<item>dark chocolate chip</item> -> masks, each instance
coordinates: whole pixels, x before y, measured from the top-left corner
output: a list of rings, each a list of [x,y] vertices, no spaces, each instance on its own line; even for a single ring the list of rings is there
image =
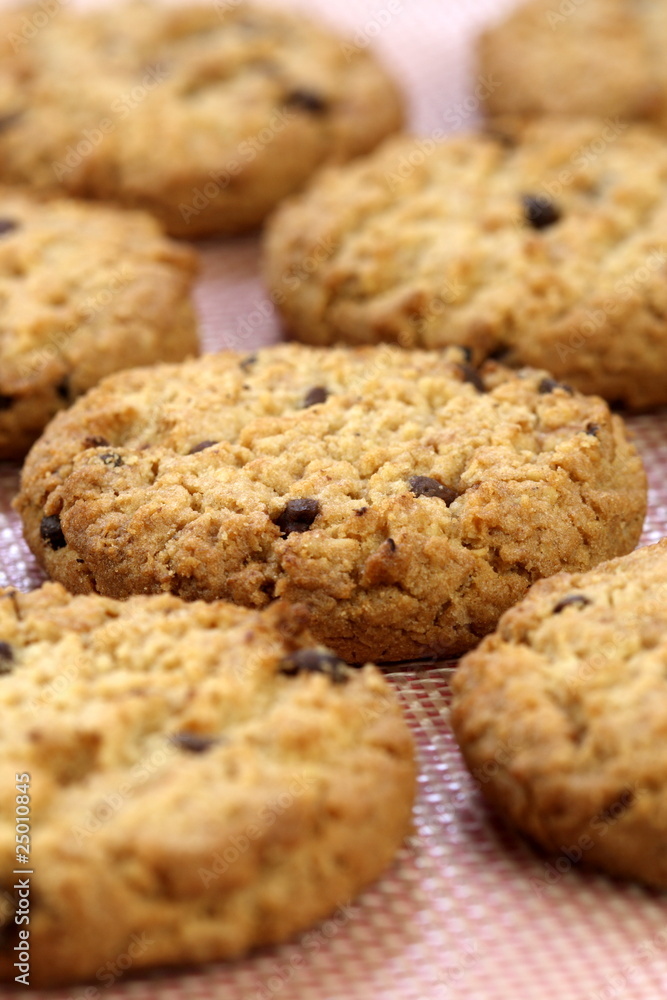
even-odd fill
[[[114,452],[109,452],[99,456],[99,459],[107,466],[116,468],[124,465],[122,457]]]
[[[417,476],[409,479],[408,482],[412,493],[417,497],[422,497],[437,498],[443,500],[448,507],[459,496],[453,489],[440,483],[436,480],[432,478],[424,476]]]
[[[302,498],[289,501],[281,514],[273,522],[280,528],[283,538],[293,532],[302,533],[308,530],[315,520],[319,512],[319,501],[315,499]]]
[[[40,534],[43,541],[54,551],[58,550],[66,546],[67,542],[63,533],[61,526],[60,518],[57,515],[44,517],[40,526]]]
[[[285,100],[286,106],[305,111],[317,115],[325,114],[329,109],[329,104],[322,96],[314,92],[304,89],[298,88],[288,94]]]
[[[486,393],[486,387],[478,371],[468,363],[458,365],[463,377],[463,381],[473,385],[478,392],[482,393]]]
[[[385,544],[387,545],[391,552],[395,552],[397,548],[395,541],[391,537],[387,539]]]
[[[85,448],[109,447],[110,442],[103,437],[99,436],[90,436],[85,438],[83,443]]]
[[[543,395],[551,393],[559,388],[567,392],[568,394],[573,395],[574,393],[573,389],[567,384],[557,382],[557,381],[549,377],[543,378],[538,387],[538,392]]]
[[[333,654],[315,649],[301,649],[283,658],[279,665],[279,671],[283,674],[289,676],[295,676],[301,673],[321,673],[326,675],[336,684],[346,683],[349,679],[349,673],[347,665]]]
[[[559,207],[548,198],[544,196],[527,194],[522,197],[525,218],[530,225],[537,230],[541,230],[550,227],[559,221],[562,217],[562,213]]]
[[[220,742],[217,738],[190,733],[174,733],[170,738],[170,742],[179,749],[196,754],[204,753]]]
[[[242,370],[247,371],[253,365],[257,362],[257,355],[251,354],[239,362],[239,365]]]
[[[188,453],[188,455],[193,455],[208,449],[209,448],[214,446],[220,442],[217,441],[209,440],[205,440],[194,446]]]
[[[70,400],[70,386],[69,377],[65,376],[55,387],[55,391],[60,398],[67,402]]]
[[[14,661],[14,653],[10,644],[5,641],[0,641],[0,674],[7,674],[11,672]]]
[[[472,349],[468,346],[464,346],[460,345],[459,349],[462,353],[467,363],[471,363],[473,359],[473,353]]]
[[[0,117],[0,134],[10,128],[22,118],[22,112],[14,112]]]
[[[368,511],[368,507],[364,506],[356,510],[355,513],[356,516],[362,516]]]
[[[596,437],[600,429],[599,425],[595,423],[589,423],[586,427],[585,431],[587,435]]]
[[[0,236],[4,235],[17,229],[19,225],[16,221],[6,218],[0,218]]]
[[[325,387],[317,386],[309,390],[304,399],[303,408],[308,408],[312,406],[326,402],[329,395],[328,391]]]
[[[14,402],[14,397],[6,395],[0,394],[0,411],[4,411],[10,409]]]
[[[586,595],[574,594],[566,597],[559,601],[553,610],[553,614],[558,614],[570,606],[584,607],[593,603]]]

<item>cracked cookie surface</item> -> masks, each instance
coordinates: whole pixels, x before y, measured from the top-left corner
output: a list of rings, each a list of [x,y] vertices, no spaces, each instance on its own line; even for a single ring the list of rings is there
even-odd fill
[[[501,618],[497,631],[463,659],[453,679],[452,725],[465,758],[484,795],[497,811],[548,851],[600,868],[614,875],[636,879],[667,890],[667,759],[664,749],[667,716],[667,542],[663,541],[583,574],[562,574],[536,584],[524,600]]]
[[[242,3],[165,5],[137,1],[86,11],[62,10],[26,42],[21,34],[32,17],[44,18],[40,3],[0,15],[0,179],[45,190],[114,201],[154,212],[172,234],[189,237],[239,232],[257,227],[280,199],[294,192],[324,163],[341,162],[368,151],[402,124],[402,108],[397,89],[366,48],[356,47],[299,15]]]
[[[0,460],[21,458],[53,415],[108,374],[120,369],[158,361],[178,361],[198,352],[196,321],[190,293],[197,273],[195,253],[165,238],[155,221],[145,213],[127,212],[63,200],[42,204],[10,189],[0,189]]]
[[[179,365],[140,369],[112,376],[54,421],[26,459],[18,502],[29,546],[50,575],[75,592],[95,591],[121,599],[133,593],[172,591],[188,599],[224,597],[247,606],[262,606],[277,596],[309,607],[313,632],[349,662],[386,661],[455,654],[473,646],[536,579],[566,569],[586,569],[605,558],[632,550],[638,540],[646,508],[646,482],[641,462],[620,421],[600,399],[584,397],[537,371],[513,372],[489,361],[479,372],[469,365],[464,351],[406,352],[394,347],[314,349],[295,344],[266,349],[248,357],[229,351]]]
[[[664,49],[667,42],[667,6],[663,0],[586,0],[575,5],[554,4],[551,0],[535,0],[522,5],[501,22],[488,29],[480,38],[478,46],[479,70],[493,79],[493,85],[484,108],[491,116],[500,114],[586,116],[619,116],[626,122],[636,120],[654,123],[663,130],[667,130],[667,72],[665,68]]]
[[[278,603],[262,613],[222,603],[186,603],[171,595],[135,597],[121,603],[94,595],[72,597],[55,583],[29,594],[0,590],[0,702],[5,723],[0,741],[0,908],[4,924],[0,945],[0,978],[12,980],[16,974],[13,929],[15,773],[30,774],[31,875],[31,985],[50,986],[91,978],[129,954],[133,972],[152,966],[212,961],[239,956],[250,948],[280,942],[335,911],[344,923],[354,895],[382,873],[409,831],[415,780],[412,741],[394,693],[375,668],[350,669],[314,642],[305,625],[307,612]]]
[[[454,343],[472,347],[476,360],[492,355],[509,364],[542,367],[581,390],[641,410],[667,403],[667,239],[667,150],[662,136],[647,127],[619,122],[553,120],[527,126],[506,119],[502,134],[457,136],[440,143],[412,138],[394,139],[373,155],[338,171],[326,171],[306,193],[288,201],[273,218],[266,239],[266,270],[273,297],[289,330],[299,339],[311,344],[396,342],[405,347],[435,348]]]

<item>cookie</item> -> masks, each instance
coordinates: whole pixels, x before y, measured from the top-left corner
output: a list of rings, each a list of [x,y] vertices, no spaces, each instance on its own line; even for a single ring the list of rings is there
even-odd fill
[[[586,569],[605,558],[632,550],[639,537],[647,499],[642,465],[620,422],[600,399],[582,397],[537,371],[514,373],[492,362],[475,371],[459,348],[444,352],[405,352],[395,347],[314,349],[294,344],[269,348],[250,356],[228,352],[181,364],[113,375],[53,422],[27,458],[18,502],[28,543],[45,570],[74,593],[95,592],[122,599],[133,593],[174,592],[187,599],[221,599],[260,608],[276,596],[309,607],[314,634],[349,662],[392,661],[457,653],[476,644],[535,580],[566,568]]]
[[[487,30],[478,41],[479,71],[493,79],[483,109],[490,115],[507,114],[618,117],[624,122],[645,121],[667,130],[667,77],[664,70],[663,50],[667,40],[667,7],[662,0],[641,4],[633,0],[580,0],[574,1],[534,0],[520,6],[501,22]]]
[[[667,542],[662,542],[582,574],[557,576],[534,585],[527,597],[500,620],[498,630],[463,660],[453,679],[452,725],[465,758],[485,797],[499,813],[549,852],[560,855],[534,887],[544,893],[557,875],[581,863],[667,890],[667,756],[664,751],[667,714]]]
[[[9,189],[0,190],[0,460],[21,458],[55,413],[107,375],[120,369],[158,361],[177,361],[197,353],[196,321],[191,296],[197,263],[193,252],[166,239],[153,219],[143,213],[127,212],[63,200],[41,204]]]
[[[402,105],[396,87],[367,50],[312,24],[300,13],[266,9],[239,2],[174,6],[132,0],[86,12],[62,9],[28,39],[25,25],[44,15],[39,4],[0,15],[0,39],[5,39],[0,76],[0,180],[148,209],[159,217],[172,234],[189,237],[236,233],[255,228],[282,198],[300,188],[316,168],[325,163],[344,161],[368,151],[402,124]]]
[[[328,171],[307,193],[289,202],[274,218],[266,243],[266,271],[274,299],[293,335],[309,343],[397,341],[400,345],[431,348],[457,342],[473,349],[476,360],[493,354],[509,364],[542,367],[586,393],[595,393],[639,411],[667,403],[667,240],[667,148],[662,137],[645,127],[609,122],[551,120],[527,127],[506,121],[504,134],[459,136],[440,143],[417,139],[394,140],[373,156],[336,172]]]
[[[136,597],[122,603],[96,596],[71,597],[57,584],[48,584],[32,594],[0,593],[0,694],[5,722],[0,750],[0,875],[3,929],[0,945],[0,978],[14,980],[18,929],[11,912],[18,867],[15,839],[16,774],[28,774],[31,841],[29,852],[31,985],[51,986],[97,976],[129,953],[133,973],[150,966],[213,961],[237,956],[254,947],[282,941],[346,904],[386,868],[409,830],[415,778],[411,737],[392,691],[375,668],[350,669],[312,639],[304,624],[308,614],[278,602],[265,612],[248,611],[223,602],[187,604],[170,595]]]

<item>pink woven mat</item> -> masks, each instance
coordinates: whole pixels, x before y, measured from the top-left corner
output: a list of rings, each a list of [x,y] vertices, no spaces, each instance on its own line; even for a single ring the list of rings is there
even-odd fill
[[[81,1000],[183,1000],[257,1000],[493,1000],[663,1000],[667,995],[667,896],[583,872],[564,855],[546,860],[494,819],[483,805],[477,784],[465,771],[448,723],[448,667],[407,669],[393,675],[418,743],[421,773],[414,834],[381,882],[299,940],[241,962],[136,978],[130,968],[110,984],[108,976],[84,987],[32,995]],[[357,42],[370,39],[404,84],[410,103],[412,129],[423,134],[476,125],[475,81],[471,60],[471,38],[483,23],[515,4],[516,0],[368,0],[303,0],[299,7],[357,35]],[[198,293],[206,350],[222,346],[252,347],[278,339],[278,327],[258,275],[258,245],[252,238],[204,247],[204,272]],[[651,508],[642,543],[654,542],[667,533],[667,414],[631,420],[651,477]],[[0,584],[29,590],[42,579],[25,545],[10,503],[16,488],[17,470],[0,465]]]

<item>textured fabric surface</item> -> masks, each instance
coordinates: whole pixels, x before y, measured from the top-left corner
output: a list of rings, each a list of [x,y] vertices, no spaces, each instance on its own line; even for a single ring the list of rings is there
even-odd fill
[[[590,1000],[595,997],[658,1000],[667,994],[667,896],[581,871],[564,856],[548,860],[500,825],[483,806],[475,781],[466,773],[448,724],[448,667],[405,669],[392,675],[418,742],[421,771],[415,830],[390,872],[370,891],[298,941],[239,963],[134,979],[130,967],[118,976],[103,970],[91,993],[81,986],[48,994],[52,998],[154,1000],[257,1000],[432,1000],[533,1000]],[[361,32],[356,42],[371,39],[402,81],[409,95],[412,128],[423,135],[475,125],[476,87],[471,60],[471,37],[480,25],[514,5],[516,0],[342,0],[334,5],[323,0],[301,0],[301,10],[320,14],[333,25]],[[206,349],[218,346],[250,347],[275,340],[279,334],[267,295],[258,279],[257,241],[249,238],[225,245],[208,245],[198,297]],[[647,464],[651,486],[650,507],[643,544],[667,535],[667,414],[630,420]],[[41,581],[9,505],[16,486],[16,470],[0,466],[0,583],[27,589]]]

